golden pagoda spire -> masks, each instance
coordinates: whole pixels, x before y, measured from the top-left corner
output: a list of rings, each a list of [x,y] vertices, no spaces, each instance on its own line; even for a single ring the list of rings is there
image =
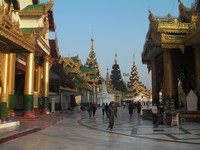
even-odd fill
[[[133,53],[133,65],[135,65],[135,55]]]
[[[106,81],[109,81],[110,77],[109,79],[109,70],[107,66],[107,72],[106,77]]]
[[[86,66],[87,65],[90,67],[97,67],[97,61],[94,50],[94,40],[92,35],[91,42],[91,50],[89,56],[89,57],[86,62]]]
[[[94,51],[94,40],[92,35],[91,42],[91,51]]]
[[[115,52],[115,60],[114,61],[116,65],[117,63],[117,54]]]

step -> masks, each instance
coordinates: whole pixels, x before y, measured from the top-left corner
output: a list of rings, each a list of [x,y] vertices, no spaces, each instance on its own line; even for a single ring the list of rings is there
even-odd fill
[[[0,123],[0,129],[8,128],[11,127],[15,127],[20,125],[20,121],[14,121],[12,122]]]

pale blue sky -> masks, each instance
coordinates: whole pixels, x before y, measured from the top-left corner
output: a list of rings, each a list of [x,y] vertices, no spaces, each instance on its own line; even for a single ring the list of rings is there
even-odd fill
[[[101,76],[106,77],[107,66],[110,74],[114,60],[115,53],[117,53],[118,64],[120,65],[121,74],[126,73],[130,74],[133,63],[133,56],[134,54],[140,80],[147,88],[151,89],[151,71],[149,74],[146,65],[142,64],[141,55],[149,25],[148,14],[148,9],[150,9],[153,14],[157,16],[166,16],[169,12],[173,17],[178,17],[178,0],[54,0],[54,17],[57,28],[56,29],[60,53],[63,56],[73,56],[78,55],[84,65],[89,55],[91,48],[91,38],[93,32],[94,42],[94,50],[100,66]],[[190,8],[194,0],[182,0],[183,4]],[[42,0],[39,2],[44,2],[47,0]],[[128,78],[124,80],[128,81]]]

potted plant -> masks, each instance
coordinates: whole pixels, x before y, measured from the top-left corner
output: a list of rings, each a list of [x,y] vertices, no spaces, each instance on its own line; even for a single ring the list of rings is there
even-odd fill
[[[165,108],[166,118],[166,122],[167,124],[171,124],[171,120],[172,116],[174,116],[178,113],[175,111],[174,100],[175,99],[168,97],[165,102]]]

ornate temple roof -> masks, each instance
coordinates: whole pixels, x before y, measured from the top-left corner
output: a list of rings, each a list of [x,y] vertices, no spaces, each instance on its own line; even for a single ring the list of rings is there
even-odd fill
[[[95,39],[91,38],[91,50],[89,55],[89,59],[88,57],[85,65],[89,67],[98,67],[98,65],[96,57],[94,50],[94,40]]]
[[[13,21],[12,14],[11,10],[7,7],[9,7],[7,4],[5,8],[3,4],[0,8],[0,37],[1,41],[5,41],[0,43],[0,47],[3,48],[3,51],[18,52],[33,52],[34,50],[35,40],[34,42],[33,36],[26,37],[20,29],[20,25],[19,22],[15,21]],[[10,45],[9,49],[6,45]],[[5,48],[7,47],[7,49]]]
[[[36,16],[40,15],[38,16],[45,14],[47,14],[47,12],[52,10],[53,9],[54,1],[51,0],[50,2],[42,3],[30,5],[27,6],[20,11],[19,10],[19,15],[22,16]]]
[[[77,87],[80,88],[85,88],[89,90],[92,90],[93,83],[98,83],[99,79],[98,69],[93,67],[89,67],[81,64],[81,61],[78,56],[72,57],[69,56],[66,58],[61,57],[60,59],[60,63],[63,63],[64,68],[64,72],[65,70],[67,74],[69,74],[73,75],[74,80]]]
[[[75,88],[75,84],[73,80],[73,76],[70,75],[65,72],[63,68],[63,65],[57,62],[55,62],[52,66],[50,70],[50,80],[51,84],[53,82],[60,83],[61,88],[62,87],[69,88]]]
[[[185,7],[181,1],[179,0],[179,17],[174,17],[169,14],[163,17],[159,17],[155,16],[149,9],[149,17],[148,15],[149,23],[149,28],[148,32],[146,36],[146,40],[144,46],[142,54],[142,62],[147,64],[150,59],[160,54],[161,53],[163,48],[175,48],[180,49],[183,53],[184,51],[185,45],[189,45],[188,41],[188,37],[190,36],[192,32],[196,30],[197,26],[198,15],[197,10],[199,10],[199,0],[196,0],[194,5],[190,8]],[[151,69],[149,65],[148,67],[150,69]]]
[[[128,86],[127,90],[126,97],[136,98],[138,96],[142,95],[149,98],[151,97],[151,93],[150,90],[147,89],[145,85],[144,87],[144,84],[140,81],[137,69],[135,60],[135,56],[133,56],[133,64],[131,72],[130,81],[128,82]]]

